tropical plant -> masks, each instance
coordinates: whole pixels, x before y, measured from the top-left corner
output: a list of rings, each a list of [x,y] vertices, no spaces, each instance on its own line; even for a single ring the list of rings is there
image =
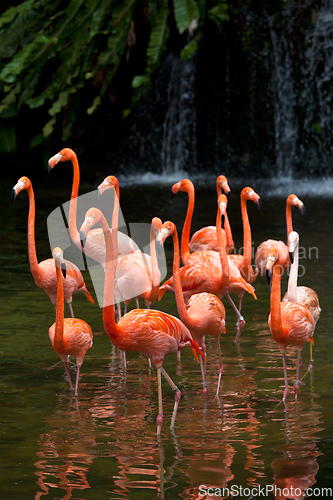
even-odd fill
[[[198,40],[203,29],[206,16],[218,23],[228,19],[226,0],[217,0],[211,9],[207,0],[174,0],[172,5],[166,0],[27,0],[6,10],[0,18],[0,127],[5,118],[16,116],[24,105],[34,109],[44,106],[49,115],[39,136],[34,138],[31,146],[36,145],[52,133],[60,112],[65,112],[66,118],[62,131],[64,140],[68,138],[76,118],[74,100],[80,100],[80,90],[89,87],[91,98],[86,110],[91,115],[102,101],[122,61],[128,61],[131,47],[136,44],[135,19],[139,10],[149,31],[144,74],[134,76],[132,84],[135,102],[139,99],[143,90],[149,88],[152,75],[161,62],[170,32],[170,20],[173,15],[179,35],[188,30],[190,36],[182,51],[182,58],[188,58],[196,51]],[[15,136],[8,126],[3,137],[6,144],[0,144],[0,150],[9,150],[15,146]],[[124,114],[130,113],[130,108]]]

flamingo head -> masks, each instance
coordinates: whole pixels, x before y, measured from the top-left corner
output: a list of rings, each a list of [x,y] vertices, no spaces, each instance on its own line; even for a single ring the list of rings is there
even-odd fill
[[[266,278],[269,285],[271,284],[274,263],[275,264],[279,262],[279,257],[278,250],[274,247],[270,247],[272,248],[269,248],[267,253],[266,270]]]
[[[48,160],[48,172],[50,173],[51,171],[57,163],[66,161],[70,160],[72,161],[76,156],[75,152],[72,149],[68,148],[64,148],[59,152]]]
[[[179,191],[184,191],[190,194],[192,191],[194,194],[194,187],[192,182],[188,179],[184,179],[176,183],[172,186],[172,197]]]
[[[292,194],[288,196],[287,201],[287,205],[295,206],[298,207],[301,213],[301,215],[304,215],[305,213],[305,207],[303,203],[295,194]]]
[[[27,190],[30,186],[31,188],[31,182],[29,178],[25,176],[24,176],[22,177],[21,177],[13,188],[11,193],[11,197],[14,204],[15,203],[17,195],[23,190]]]
[[[165,221],[162,225],[158,235],[157,234],[156,241],[162,245],[163,245],[165,241],[168,236],[172,235],[172,233],[176,231],[176,229],[175,224],[170,221]]]
[[[87,235],[90,229],[100,221],[103,216],[102,212],[99,209],[95,208],[90,208],[86,213],[84,222],[81,226],[79,233],[80,233],[80,239],[82,247],[84,247],[85,243],[86,243]]]
[[[294,254],[295,250],[299,243],[299,234],[295,231],[291,231],[288,238],[289,246],[289,254],[291,263],[293,263],[294,259]]]
[[[250,200],[254,201],[257,205],[259,210],[261,210],[261,200],[259,195],[250,187],[246,187],[242,190],[241,195],[242,198],[246,200]]]
[[[118,180],[115,176],[109,174],[97,188],[98,192],[98,197],[100,197],[106,190],[110,189],[119,185]]]
[[[217,188],[223,190],[224,194],[227,196],[228,200],[230,200],[231,190],[228,184],[227,178],[223,175],[219,175],[221,176],[218,176],[216,182]]]
[[[228,202],[227,196],[225,194],[221,194],[218,198],[218,208],[220,213],[221,223],[222,228],[224,228],[225,219],[227,206]]]
[[[61,270],[64,278],[66,278],[66,266],[63,255],[63,250],[59,247],[55,247],[52,252],[53,258],[55,262],[56,267],[59,267]]]

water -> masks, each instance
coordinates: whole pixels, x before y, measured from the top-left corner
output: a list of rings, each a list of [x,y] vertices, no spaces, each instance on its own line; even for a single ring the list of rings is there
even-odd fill
[[[163,381],[164,418],[161,439],[156,438],[157,395],[156,370],[150,371],[145,357],[135,353],[128,353],[128,366],[125,374],[120,354],[111,344],[103,329],[101,310],[79,293],[73,297],[74,314],[90,323],[94,333],[94,344],[83,362],[78,398],[71,397],[63,368],[49,341],[48,330],[55,317],[53,306],[44,292],[36,287],[30,273],[27,254],[26,227],[28,206],[27,193],[21,193],[13,207],[10,200],[10,192],[17,179],[4,179],[1,188],[1,357],[0,400],[1,410],[1,497],[7,500],[33,499],[202,499],[208,488],[233,488],[240,498],[257,498],[249,491],[260,486],[328,488],[332,486],[331,459],[332,425],[332,248],[332,194],[326,181],[307,189],[299,182],[297,193],[305,204],[307,212],[303,218],[295,208],[293,213],[294,229],[299,232],[301,245],[307,249],[318,247],[318,256],[301,260],[307,273],[298,281],[315,289],[319,295],[322,312],[315,331],[314,369],[303,378],[298,404],[294,403],[292,385],[295,375],[295,351],[290,348],[287,356],[290,391],[287,408],[278,404],[283,392],[283,372],[279,350],[268,329],[269,291],[265,280],[260,277],[255,284],[258,301],[249,296],[243,299],[243,312],[247,322],[238,345],[234,345],[235,317],[226,300],[227,332],[220,341],[224,366],[220,401],[214,398],[217,380],[218,357],[212,339],[207,340],[207,372],[208,394],[206,401],[202,397],[200,369],[190,350],[183,350],[180,364],[171,354],[163,364],[182,392],[174,433],[169,430],[174,394]],[[121,185],[121,205],[126,220],[148,222],[153,215],[175,221],[180,232],[187,204],[187,194],[179,193],[171,201],[170,190],[173,180],[153,185]],[[263,207],[261,212],[249,202],[249,212],[255,246],[269,237],[285,240],[285,198],[290,192],[288,183],[284,189],[257,181],[250,184],[262,197]],[[38,260],[50,257],[47,235],[46,219],[50,212],[69,198],[70,186],[52,185],[49,178],[39,180],[32,178],[35,189],[37,213],[36,235]],[[192,231],[215,221],[216,199],[213,180],[197,189]],[[229,210],[236,248],[242,245],[239,199],[240,186],[230,182],[232,193]],[[174,296],[167,293],[155,307],[176,314]],[[309,357],[308,345],[303,348],[304,375]],[[166,247],[170,273],[172,246],[169,240]],[[83,271],[87,286],[94,296],[88,271]],[[227,498],[227,491],[209,490],[221,494],[205,498]],[[269,492],[265,498],[278,498]]]

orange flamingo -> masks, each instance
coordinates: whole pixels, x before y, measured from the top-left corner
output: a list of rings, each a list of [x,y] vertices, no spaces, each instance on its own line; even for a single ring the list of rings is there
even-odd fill
[[[193,184],[189,179],[184,179],[172,186],[172,193],[175,194],[180,191],[185,191],[188,195],[188,206],[183,228],[181,240],[181,258],[184,264],[184,265],[193,264],[204,263],[208,264],[212,263],[214,266],[214,260],[219,261],[218,251],[210,250],[203,250],[190,253],[189,242],[191,223],[194,207],[195,192]],[[225,216],[226,236],[228,250],[233,249],[233,242],[229,222],[227,216]],[[215,232],[216,234],[216,227]]]
[[[106,245],[106,267],[104,287],[103,318],[104,329],[111,340],[120,350],[140,352],[153,361],[157,369],[159,413],[157,419],[157,434],[160,435],[163,418],[161,373],[175,392],[174,406],[170,428],[174,427],[181,392],[162,366],[164,357],[171,353],[175,353],[184,347],[191,346],[194,352],[204,357],[189,331],[179,319],[166,313],[156,310],[134,309],[125,315],[116,323],[114,315],[113,295],[114,291],[114,243],[115,233],[111,236],[107,222],[101,211],[92,207],[86,214],[85,220],[81,228],[81,240],[83,245],[86,235],[92,226],[98,223],[103,229]]]
[[[80,179],[80,171],[77,156],[74,151],[69,148],[65,148],[48,160],[49,173],[59,162],[71,161],[73,169],[73,179],[70,206],[69,210],[68,225],[70,238],[79,249],[82,250],[76,219],[77,211],[77,202]],[[105,268],[105,242],[100,228],[91,232],[88,237],[84,252],[90,257],[98,262]],[[128,254],[138,249],[137,244],[123,233],[118,232],[118,250],[120,254]],[[110,175],[110,180],[115,189],[116,193],[114,205],[119,207],[119,184],[116,177]]]
[[[225,330],[225,310],[224,306],[218,297],[210,293],[205,292],[197,294],[191,296],[186,305],[183,297],[180,277],[179,254],[179,242],[176,227],[171,221],[166,221],[162,226],[158,240],[163,242],[168,236],[172,235],[173,239],[174,252],[173,265],[173,280],[177,307],[180,319],[187,327],[190,331],[193,338],[202,349],[206,357],[205,339],[205,335],[212,335],[215,339],[220,361],[219,368],[219,374],[216,395],[218,398],[223,366],[219,341],[220,336]],[[200,363],[203,385],[203,393],[206,397],[207,387],[202,359],[200,356]]]
[[[124,311],[126,315],[128,305],[133,297],[137,302],[140,296],[144,301],[147,309],[149,309],[151,304],[157,300],[161,275],[158,265],[155,244],[155,238],[159,231],[162,225],[162,221],[158,217],[154,217],[151,222],[150,235],[150,249],[151,255],[139,251],[123,256],[118,256],[118,261],[115,272],[116,284],[116,288],[123,297],[125,306]]]
[[[296,231],[292,231],[289,235],[289,250],[291,265],[288,283],[288,289],[283,298],[282,302],[296,302],[308,308],[313,316],[316,325],[320,315],[321,310],[317,293],[311,288],[304,286],[297,286],[299,258],[299,235]],[[312,353],[313,335],[310,339],[310,358],[309,371],[313,365]]]
[[[267,256],[266,275],[269,285],[272,281],[271,287],[270,300],[270,314],[268,319],[268,323],[273,337],[278,344],[282,357],[284,372],[285,387],[282,401],[285,402],[287,396],[289,391],[288,384],[286,358],[286,348],[291,345],[296,346],[297,350],[296,377],[294,388],[296,402],[300,382],[299,378],[300,356],[303,345],[312,337],[315,326],[315,322],[311,313],[306,307],[296,302],[281,302],[281,269],[278,249],[271,247],[268,251]]]
[[[198,293],[205,292],[212,293],[220,298],[226,295],[237,316],[237,332],[235,341],[238,340],[242,329],[245,324],[244,320],[230,296],[230,293],[235,293],[239,296],[244,290],[252,294],[256,300],[254,288],[243,279],[236,265],[232,261],[226,253],[226,246],[225,235],[221,229],[221,214],[224,218],[226,212],[227,200],[226,195],[220,195],[218,201],[218,208],[216,221],[216,225],[219,248],[219,253],[220,261],[218,266],[211,263],[205,263],[193,265],[186,265],[180,268],[180,274],[181,284],[185,302],[193,295]],[[159,301],[167,290],[174,292],[174,285],[173,276],[160,287],[159,296]]]
[[[279,255],[281,270],[286,271],[290,263],[289,257],[288,246],[284,242],[270,239],[265,241],[260,244],[256,251],[255,257],[256,273],[261,273],[262,276],[265,272],[267,260],[267,253],[269,248],[273,246],[279,251]],[[287,242],[290,233],[293,229],[292,222],[292,206],[297,206],[303,216],[305,212],[305,207],[302,201],[301,201],[296,195],[292,194],[288,196],[286,203],[286,213],[287,235]]]
[[[56,271],[53,257],[38,263],[36,250],[35,235],[35,199],[32,184],[28,177],[22,176],[12,190],[12,199],[15,204],[17,195],[23,190],[27,190],[29,199],[28,230],[28,250],[30,269],[36,285],[41,288],[46,292],[54,306],[56,308],[57,285]],[[64,285],[64,293],[65,299],[69,306],[72,318],[74,315],[72,305],[72,296],[74,292],[83,292],[87,297],[91,303],[95,303],[89,292],[84,281],[81,273],[78,267],[74,264],[66,260],[68,271],[68,276]]]
[[[138,297],[143,297],[147,308],[150,308],[150,303],[157,301],[160,280],[161,276],[158,265],[155,247],[155,238],[162,225],[161,221],[158,217],[154,217],[151,222],[150,239],[150,249],[151,255],[143,253],[138,249],[126,255],[119,255],[115,273],[116,281],[116,292],[117,300],[120,301],[120,294],[123,295],[125,307],[124,314],[126,314],[128,305],[133,297],[139,309]],[[111,188],[115,185],[115,176],[107,176],[104,180],[98,187],[99,196],[107,190]],[[118,237],[115,241],[117,247],[119,241],[118,223],[119,203],[114,207],[113,218],[113,226],[118,235]],[[118,249],[115,247],[115,255],[119,254]],[[118,302],[118,311],[121,305]]]
[[[189,245],[190,252],[194,252],[202,250],[214,250],[218,252],[218,247],[216,231],[216,226],[207,226],[200,229],[193,234],[190,240]],[[222,190],[229,200],[231,190],[228,184],[227,178],[223,175],[219,175],[216,180],[217,198],[222,194]],[[228,217],[226,215],[224,227],[226,232],[227,238],[227,253],[230,254],[232,253],[234,246],[231,230]],[[194,198],[194,191],[193,196]]]
[[[229,260],[232,260],[236,265],[245,281],[251,284],[255,281],[257,274],[255,275],[251,264],[252,262],[252,241],[251,228],[247,208],[247,201],[251,200],[255,202],[259,210],[261,210],[261,200],[258,194],[250,187],[245,187],[241,193],[241,211],[243,226],[243,255],[237,254],[233,254],[229,256]],[[239,295],[239,302],[238,309],[241,313],[242,300],[245,290],[244,293]]]
[[[70,356],[75,356],[77,368],[75,388],[74,394],[78,395],[78,387],[80,368],[83,362],[84,357],[89,349],[92,347],[92,331],[89,325],[83,320],[75,318],[64,318],[64,295],[62,274],[66,279],[66,272],[67,266],[66,262],[63,258],[63,251],[57,246],[53,251],[53,258],[55,263],[57,280],[56,322],[49,328],[49,336],[54,350],[60,357],[64,364],[66,373],[69,381],[70,388],[73,392],[73,387],[69,371],[68,362]]]

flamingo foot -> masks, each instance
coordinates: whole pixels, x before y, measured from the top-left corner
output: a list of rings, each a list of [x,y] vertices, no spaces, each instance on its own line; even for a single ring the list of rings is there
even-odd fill
[[[288,394],[289,393],[289,389],[288,386],[286,386],[284,392],[282,401],[285,402]]]
[[[205,382],[202,383],[203,387],[203,397],[206,398],[207,392],[207,383]]]
[[[240,337],[241,332],[244,327],[246,323],[244,317],[240,316],[239,319],[236,324],[237,333],[235,338],[235,342],[239,342],[238,341]]]
[[[299,387],[301,383],[300,380],[296,380],[295,383],[294,387],[295,397],[295,402],[297,402],[297,398]]]
[[[156,422],[157,422],[157,436],[160,436],[161,433],[161,429],[163,420],[163,412],[158,414]]]
[[[170,429],[173,429],[175,422],[177,411],[180,399],[181,399],[181,391],[177,388],[179,387],[175,387],[174,392],[175,390],[175,399],[173,412],[171,420]]]

